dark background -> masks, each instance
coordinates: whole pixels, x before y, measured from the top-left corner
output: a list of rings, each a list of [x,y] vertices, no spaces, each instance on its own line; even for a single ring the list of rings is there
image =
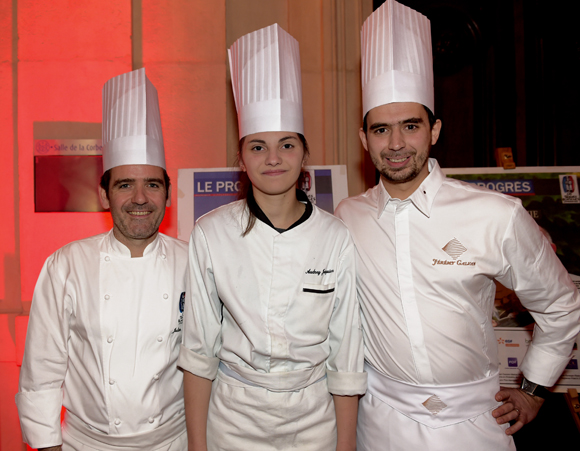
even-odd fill
[[[580,165],[580,154],[576,138],[579,128],[577,114],[580,97],[579,79],[580,59],[580,1],[541,2],[537,0],[402,0],[398,1],[424,14],[431,20],[435,83],[435,115],[443,121],[442,135],[431,153],[443,167],[481,167],[496,166],[494,153],[496,147],[512,147],[517,166],[561,166]],[[374,9],[383,4],[382,0],[374,0]]]

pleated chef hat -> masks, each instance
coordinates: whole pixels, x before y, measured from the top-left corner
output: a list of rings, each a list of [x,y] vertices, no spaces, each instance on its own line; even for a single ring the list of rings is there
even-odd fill
[[[239,139],[250,134],[269,131],[285,131],[303,134],[302,98],[299,47],[298,42],[278,25],[278,23],[242,36],[228,50],[233,92],[238,115]]]
[[[434,112],[433,70],[430,21],[420,13],[393,0],[386,0],[384,4],[368,17],[363,25],[361,33],[363,108],[363,117],[372,109],[378,106],[396,102],[414,102],[422,104]]]
[[[153,85],[146,76],[144,68],[126,73],[115,77],[106,82],[103,88],[103,112],[102,133],[103,155],[103,171],[107,170],[117,166],[147,164],[161,167],[165,170],[165,158],[157,91]]]

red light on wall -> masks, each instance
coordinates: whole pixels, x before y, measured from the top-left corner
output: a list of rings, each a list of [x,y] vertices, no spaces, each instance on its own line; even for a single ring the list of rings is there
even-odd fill
[[[0,314],[0,362],[14,362],[15,358],[15,346],[13,337],[10,331],[10,316],[14,316],[7,314]]]
[[[20,367],[22,363],[23,356],[27,331],[29,316],[17,316],[15,319],[15,352],[16,364]]]

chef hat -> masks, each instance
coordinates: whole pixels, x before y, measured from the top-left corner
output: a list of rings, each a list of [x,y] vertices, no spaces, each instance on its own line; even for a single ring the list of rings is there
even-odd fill
[[[139,165],[143,164],[158,166],[165,169],[165,158],[157,91],[146,76],[144,68],[126,73],[115,77],[106,82],[103,88],[103,114],[102,133],[103,155],[103,170],[106,171],[114,167],[124,165]]]
[[[278,23],[243,36],[236,41],[228,51],[233,92],[238,115],[239,133],[240,139],[250,134],[269,131],[285,131],[303,134],[303,123],[300,60],[298,42],[278,25]]]
[[[368,17],[363,25],[361,33],[363,109],[363,117],[372,109],[378,106],[396,102],[414,102],[422,104],[434,112],[433,70],[430,21],[420,13],[393,0],[386,0],[384,4]]]

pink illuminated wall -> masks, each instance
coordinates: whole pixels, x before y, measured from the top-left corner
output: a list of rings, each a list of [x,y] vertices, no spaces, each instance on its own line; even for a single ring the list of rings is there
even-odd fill
[[[13,79],[13,54],[12,37],[14,33],[13,26],[13,11],[11,2],[1,1],[0,6],[0,135],[2,137],[0,173],[0,179],[4,182],[0,197],[0,210],[3,214],[0,223],[0,314],[0,386],[0,449],[11,450],[23,449],[19,432],[19,426],[13,399],[18,380],[18,368],[15,363],[16,349],[16,341],[14,324],[17,314],[22,310],[20,296],[19,274],[20,270],[19,265],[16,235],[17,223],[17,211],[14,207],[17,203],[17,159],[15,143],[15,135],[12,105],[16,86]]]
[[[13,68],[12,59],[13,55],[12,40],[12,4],[4,0],[0,2],[0,136],[2,137],[0,173],[0,178],[3,182],[3,189],[0,196],[0,209],[3,213],[3,218],[0,222],[0,251],[2,255],[0,259],[0,311],[19,311],[20,305],[19,287],[9,283],[10,280],[18,279],[19,275],[15,235],[15,205],[17,198],[15,185],[16,181],[15,176],[17,170],[15,158],[15,139],[12,103],[15,86],[13,82]]]
[[[54,0],[50,2],[22,1],[18,3],[18,23],[20,39],[18,45],[18,139],[19,157],[21,296],[23,301],[31,300],[35,282],[45,258],[55,250],[72,240],[103,232],[109,227],[107,213],[34,213],[33,146],[33,122],[101,122],[101,88],[106,80],[117,74],[131,70],[131,11],[129,2],[104,2],[97,0],[74,2],[66,0]]]
[[[177,168],[224,166],[226,161],[225,107],[226,101],[225,2],[220,0],[205,1],[197,0],[85,0],[81,1],[55,0],[44,2],[29,0],[0,0],[0,135],[2,139],[0,173],[3,188],[0,192],[0,254],[0,443],[1,451],[25,450],[21,437],[14,399],[17,390],[19,366],[26,330],[28,312],[36,280],[46,257],[68,242],[106,231],[112,224],[108,213],[34,213],[33,141],[41,130],[51,130],[51,123],[61,138],[94,138],[80,135],[78,124],[94,125],[101,122],[101,88],[105,81],[116,75],[144,66],[159,94],[168,171],[174,185],[172,207],[168,209],[161,231],[173,236],[177,235]]]
[[[173,236],[177,236],[177,169],[192,167],[220,167],[226,164],[225,102],[226,94],[225,7],[224,1],[152,0],[142,0],[142,43],[143,63],[151,80],[158,89],[168,172],[174,183],[172,201],[172,206],[168,209],[162,231]]]
[[[14,401],[30,306],[37,277],[46,258],[67,242],[107,231],[112,225],[109,213],[34,213],[33,139],[95,139],[100,135],[102,85],[111,77],[141,67],[145,68],[159,95],[168,171],[173,183],[172,206],[168,208],[161,231],[177,236],[177,200],[180,195],[177,184],[178,168],[222,167],[234,163],[237,146],[237,122],[227,74],[227,47],[245,33],[278,22],[301,42],[303,97],[308,138],[311,144],[312,164],[347,164],[350,194],[363,191],[374,183],[374,166],[369,181],[361,175],[365,154],[358,139],[360,91],[358,36],[362,22],[372,10],[372,0],[49,0],[0,0],[0,179],[3,183],[0,192],[0,360],[0,451],[24,451]]]

